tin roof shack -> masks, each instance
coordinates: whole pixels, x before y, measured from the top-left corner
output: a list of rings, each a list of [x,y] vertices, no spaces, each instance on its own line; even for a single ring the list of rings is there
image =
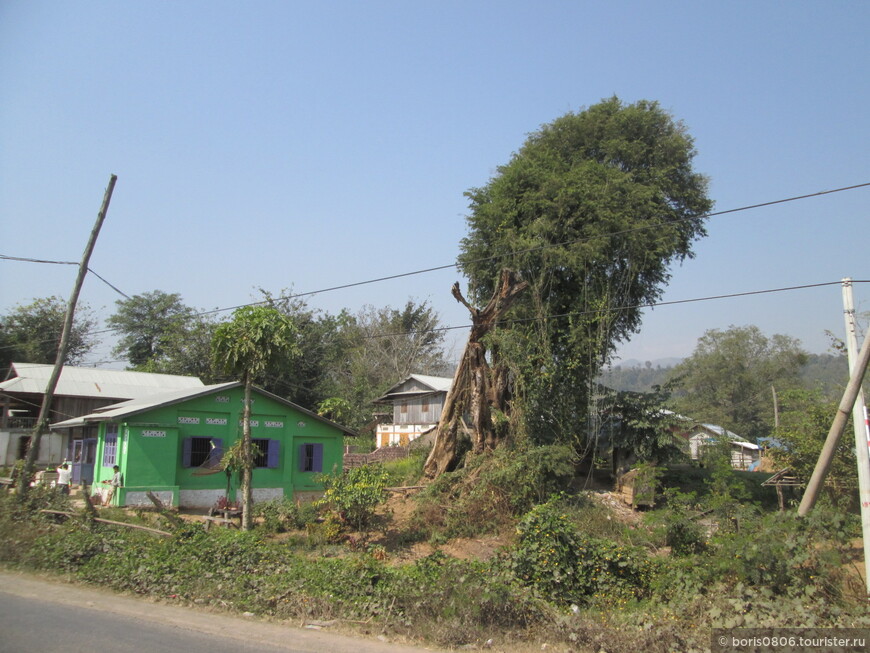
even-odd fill
[[[390,404],[392,408],[392,423],[377,424],[376,447],[401,445],[406,446],[425,432],[437,426],[448,393],[452,385],[452,378],[413,374],[392,387],[382,396],[375,400],[375,403]]]
[[[52,428],[73,428],[81,424],[95,425],[99,428],[94,479],[95,488],[111,478],[113,465],[119,465],[124,485],[114,494],[113,505],[151,505],[146,493],[152,491],[167,506],[187,508],[210,508],[226,495],[227,478],[219,466],[222,454],[242,436],[243,384],[233,382],[165,393],[108,407],[85,416],[56,424]],[[259,388],[254,388],[251,423],[252,440],[259,451],[253,472],[253,494],[255,502],[276,498],[315,495],[323,489],[317,475],[343,469],[343,435],[357,435],[352,431]],[[231,481],[237,492],[237,478]]]
[[[683,435],[689,440],[691,457],[694,461],[702,458],[704,449],[718,443],[727,442],[730,450],[731,465],[733,469],[742,470],[754,470],[760,460],[760,447],[756,444],[745,441],[737,435],[720,426],[709,424],[696,424]]]
[[[202,381],[195,377],[63,366],[50,407],[49,421],[58,421],[87,414],[105,406],[170,390],[203,387]],[[15,362],[11,364],[7,379],[0,384],[0,465],[11,466],[26,453],[27,445],[40,411],[46,388],[53,370],[53,365]],[[58,464],[65,458],[73,460],[71,441],[96,437],[95,428],[82,425],[78,429],[46,434],[41,441],[37,461],[37,465]]]

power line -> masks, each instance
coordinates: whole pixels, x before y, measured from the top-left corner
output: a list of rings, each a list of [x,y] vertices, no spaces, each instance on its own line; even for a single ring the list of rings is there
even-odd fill
[[[73,265],[77,266],[81,263],[66,261],[59,261],[21,257],[17,257],[0,254],[0,260],[5,260],[36,263],[43,264],[66,265]],[[86,269],[112,289],[126,298],[129,299],[131,298],[112,284],[90,267]]]
[[[593,310],[573,312],[508,320],[500,324],[509,324],[531,322],[569,317],[581,317],[589,315],[604,314],[624,311],[709,301],[783,292],[808,289],[842,284],[842,280],[836,281],[742,292],[660,302],[656,302]],[[391,334],[380,334],[364,337],[369,338],[408,335],[416,333],[425,333],[470,328],[471,324],[457,326],[441,327],[424,331],[399,332]],[[870,280],[858,280],[852,279],[853,284],[870,283]]]
[[[215,314],[249,306],[268,304],[272,301],[294,299],[323,293],[366,285],[458,267],[458,263],[448,264],[320,289],[287,295],[280,297],[195,313],[194,317]],[[749,205],[685,218],[671,223],[692,220],[701,220],[723,215],[766,207],[870,186],[870,182],[858,184]],[[842,283],[838,281],[824,283],[730,294],[657,303],[651,303],[607,309],[609,312],[705,301],[810,288]],[[644,225],[633,228],[590,237],[576,239],[559,243],[549,243],[504,254],[467,261],[468,265],[557,247],[563,247],[589,241],[593,238],[614,237],[660,227],[662,225]],[[0,254],[1,259],[50,264],[79,265],[73,262],[56,261],[10,256]],[[593,314],[601,311],[586,311],[526,319],[528,320],[549,319]],[[471,324],[462,326],[443,327],[431,330],[433,332],[470,328]],[[131,298],[94,272],[96,276],[114,290],[128,299]],[[120,329],[105,329],[88,334],[93,335],[116,332]],[[397,334],[385,334],[381,336],[366,336],[369,337],[384,337]]]
[[[702,220],[717,216],[771,206],[870,186],[870,182],[859,184],[750,205],[718,211],[673,221],[668,224],[692,220]],[[595,238],[620,236],[661,227],[660,224],[641,226],[591,237],[580,238],[559,243],[549,243],[538,246],[468,261],[467,264],[479,263],[558,247],[563,247],[590,241]],[[458,263],[438,266],[340,285],[313,291],[292,294],[276,298],[277,300],[292,299],[328,292],[345,289],[458,267]],[[271,300],[265,300],[216,309],[198,314],[205,315],[234,310],[248,306],[267,304]]]
[[[655,302],[603,309],[556,314],[509,320],[500,323],[505,325],[571,317],[581,317],[589,315],[604,314],[628,310],[633,310],[728,299],[766,294],[804,290],[822,287],[841,285],[843,280],[818,283],[724,294],[660,302]],[[396,337],[420,334],[444,332],[462,329],[470,329],[473,324],[448,326],[418,331],[397,332],[362,336],[363,340],[388,337]],[[853,279],[852,284],[863,284],[870,283],[870,279],[859,280]],[[117,360],[113,361],[100,361],[90,364],[94,366],[103,363],[125,362]],[[115,330],[114,329],[91,332],[90,336]],[[0,350],[5,349],[13,349],[16,345],[0,346]]]
[[[669,224],[693,220],[702,220],[718,216],[792,202],[870,186],[870,182],[858,184],[806,194],[693,216],[669,222]],[[556,243],[548,243],[538,246],[469,261],[465,264],[479,263],[558,247],[564,247],[603,237],[616,237],[662,227],[658,224],[648,224],[628,229]],[[317,290],[277,297],[276,300],[292,299],[361,286],[458,267],[458,262],[438,266],[329,287]],[[197,313],[196,316],[215,314],[249,306],[268,304],[271,300],[261,300]],[[78,265],[71,262],[34,259],[0,255],[0,259],[45,263]],[[113,289],[129,299],[127,295],[97,275],[103,281]]]

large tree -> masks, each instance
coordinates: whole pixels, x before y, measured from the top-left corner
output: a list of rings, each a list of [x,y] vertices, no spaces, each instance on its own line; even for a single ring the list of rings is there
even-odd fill
[[[523,405],[525,431],[539,441],[572,438],[577,446],[584,446],[592,382],[618,343],[627,339],[641,326],[642,305],[658,300],[670,275],[670,265],[692,255],[692,242],[705,234],[702,221],[713,205],[706,195],[707,179],[693,170],[694,144],[686,129],[655,102],[645,101],[625,105],[615,96],[578,113],[569,113],[538,129],[484,187],[470,189],[469,234],[462,240],[459,265],[469,279],[472,301],[482,304],[494,294],[501,268],[510,268],[529,284],[529,290],[518,299],[509,322],[491,336],[493,366],[510,368],[515,400]]]
[[[260,292],[266,305],[274,309],[292,321],[297,331],[296,340],[300,354],[291,360],[272,365],[262,387],[310,410],[315,410],[320,402],[331,394],[332,389],[328,380],[334,365],[341,365],[343,358],[342,351],[346,348],[339,330],[344,322],[343,314],[336,317],[310,307],[304,299],[294,295],[291,289],[282,290],[279,297],[261,287]]]
[[[211,313],[192,315],[185,320],[179,320],[161,336],[160,355],[137,367],[141,371],[190,376],[195,376],[207,384],[216,382],[223,377],[223,372],[215,366],[211,353],[211,344],[216,330],[220,324]]]
[[[447,373],[449,366],[445,360],[443,347],[444,331],[440,329],[439,316],[427,301],[408,300],[399,310],[391,307],[376,308],[370,305],[364,307],[357,313],[355,323],[358,330],[359,346],[368,366],[379,371],[389,383],[394,383],[412,373],[420,373],[437,375]]]
[[[193,309],[185,305],[178,293],[167,293],[156,289],[116,303],[116,312],[107,319],[107,324],[121,335],[113,353],[125,357],[134,369],[147,369],[148,365],[158,364],[165,355],[168,343],[178,336],[194,313]]]
[[[408,300],[401,308],[365,306],[354,315],[346,310],[334,315],[310,307],[304,298],[295,295],[289,288],[276,295],[260,287],[263,303],[290,319],[296,327],[300,355],[270,367],[263,381],[263,387],[304,407],[326,414],[352,428],[359,429],[372,422],[372,401],[392,385],[411,373],[442,375],[451,373],[442,348],[444,336],[438,316],[427,301]]]
[[[674,389],[677,407],[681,413],[698,420],[718,424],[750,440],[769,434],[774,424],[774,393],[801,386],[801,368],[808,359],[798,340],[785,335],[765,336],[758,327],[751,325],[743,327],[731,326],[726,330],[710,329],[700,338],[692,355],[675,368],[670,386]]]
[[[0,319],[0,363],[5,371],[13,361],[35,363],[54,364],[57,358],[58,350],[68,304],[58,297],[36,298],[31,304],[16,306],[8,313]],[[85,305],[79,304],[76,311],[64,363],[71,365],[78,364],[96,346],[97,341],[92,332],[96,324],[92,311]]]
[[[254,460],[251,437],[251,391],[254,383],[277,361],[290,359],[298,354],[297,331],[292,321],[273,308],[264,306],[248,306],[235,310],[231,320],[220,325],[216,331],[213,342],[213,355],[216,363],[228,373],[239,376],[244,385],[244,399],[242,423],[242,442],[239,455],[241,462],[242,527],[245,531],[252,527],[252,475]]]

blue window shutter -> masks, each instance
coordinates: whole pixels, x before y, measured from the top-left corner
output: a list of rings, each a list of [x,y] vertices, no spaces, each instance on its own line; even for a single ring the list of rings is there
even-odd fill
[[[182,465],[185,467],[191,467],[191,460],[192,438],[186,438],[183,440],[182,451]]]
[[[277,468],[279,464],[280,441],[276,440],[268,439],[267,464],[267,468]]]
[[[323,444],[313,444],[313,458],[312,471],[317,472],[322,472],[323,462]]]

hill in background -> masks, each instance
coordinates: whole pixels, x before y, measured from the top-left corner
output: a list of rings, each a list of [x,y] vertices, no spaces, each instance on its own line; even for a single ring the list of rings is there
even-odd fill
[[[670,379],[674,369],[682,360],[678,358],[667,358],[641,362],[634,359],[623,361],[602,373],[597,382],[619,391],[648,392],[656,385],[662,385]],[[848,380],[848,366],[846,357],[842,355],[835,355],[827,354],[809,354],[807,363],[802,370],[802,377],[807,388],[820,388],[827,397],[835,400],[840,398]]]

